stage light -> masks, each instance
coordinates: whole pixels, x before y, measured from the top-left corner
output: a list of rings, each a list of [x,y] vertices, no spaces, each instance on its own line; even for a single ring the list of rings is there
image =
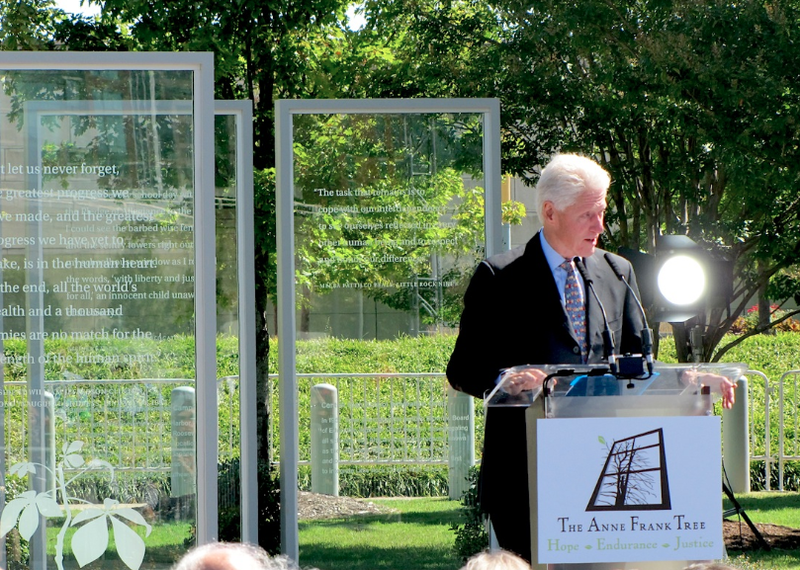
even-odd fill
[[[657,277],[657,285],[659,291],[666,301],[677,306],[688,306],[697,303],[704,294],[706,287],[706,277],[704,268],[695,258],[685,255],[677,255],[664,261],[659,270]]]
[[[662,322],[685,322],[696,316],[705,307],[707,296],[708,253],[700,248],[693,240],[683,235],[665,235],[657,237],[656,248],[656,263],[655,320]]]
[[[657,238],[655,255],[623,248],[618,252],[631,261],[637,276],[643,302],[649,309],[651,320],[659,322],[680,323],[688,321],[710,306],[723,306],[730,302],[732,287],[732,264],[728,261],[716,258],[685,235],[664,235]]]
[[[701,317],[710,309],[729,308],[732,295],[733,275],[733,263],[706,250],[686,236],[657,236],[655,255],[628,249],[620,249],[618,253],[631,261],[639,283],[642,301],[648,309],[648,315],[651,322],[668,323],[672,326],[677,355],[680,362],[700,361],[702,357],[704,322]]]

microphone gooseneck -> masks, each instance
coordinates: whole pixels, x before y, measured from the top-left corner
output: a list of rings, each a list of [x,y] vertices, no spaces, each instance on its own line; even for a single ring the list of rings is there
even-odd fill
[[[642,317],[644,326],[641,332],[642,342],[642,351],[647,364],[648,372],[652,375],[654,370],[652,329],[649,326],[643,305],[616,262],[609,253],[605,253],[604,258],[618,279],[625,284],[636,302]]]
[[[614,340],[612,331],[610,329],[605,309],[596,292],[593,283],[583,262],[580,257],[574,257],[573,261],[585,284],[587,289],[592,293],[600,309],[603,318],[604,328],[602,335],[604,347],[604,355],[608,362],[612,374],[617,375],[617,367]]]

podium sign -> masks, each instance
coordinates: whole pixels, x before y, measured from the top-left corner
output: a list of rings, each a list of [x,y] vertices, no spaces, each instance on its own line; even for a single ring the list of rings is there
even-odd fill
[[[723,555],[722,506],[720,495],[720,418],[713,416],[667,416],[663,417],[554,418],[537,420],[538,562],[542,564],[720,559]]]

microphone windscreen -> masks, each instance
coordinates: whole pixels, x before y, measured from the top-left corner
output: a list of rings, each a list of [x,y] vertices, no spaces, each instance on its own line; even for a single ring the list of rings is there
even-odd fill
[[[609,253],[605,253],[604,257],[606,261],[611,268],[614,273],[619,280],[623,280],[624,277],[620,269],[615,260],[611,257]]]
[[[573,262],[578,270],[585,283],[590,284],[592,283],[592,280],[589,278],[587,270],[581,258],[578,257],[573,258]]]

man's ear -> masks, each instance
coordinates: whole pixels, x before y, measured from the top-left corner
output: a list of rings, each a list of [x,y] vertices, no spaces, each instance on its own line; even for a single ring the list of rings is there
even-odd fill
[[[544,219],[541,221],[543,222],[546,220],[552,222],[555,214],[555,207],[552,201],[544,201],[542,209]]]

